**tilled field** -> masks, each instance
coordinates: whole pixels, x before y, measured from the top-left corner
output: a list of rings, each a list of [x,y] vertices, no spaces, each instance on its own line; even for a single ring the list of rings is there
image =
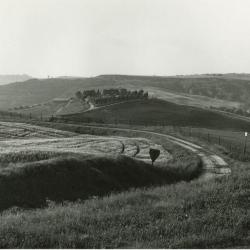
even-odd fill
[[[151,148],[155,148],[159,149],[161,153],[155,164],[157,165],[164,166],[173,157],[160,145],[156,144],[150,140],[142,138],[132,138],[113,136],[102,136],[84,135],[42,127],[21,123],[14,123],[0,122],[0,154],[4,159],[8,154],[13,159],[15,155],[24,154],[32,152],[34,155],[40,153],[52,155],[55,154],[74,153],[88,155],[114,155],[123,154],[150,163],[149,150]]]
[[[76,136],[77,134],[71,132],[53,129],[45,127],[37,126],[29,124],[22,123],[8,122],[0,122],[0,140],[13,139],[19,139],[40,138],[60,138]]]

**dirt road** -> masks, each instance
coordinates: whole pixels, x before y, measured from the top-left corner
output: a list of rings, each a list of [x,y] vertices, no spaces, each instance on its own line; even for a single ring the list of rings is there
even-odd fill
[[[136,132],[141,134],[142,136],[146,134],[149,135],[153,135],[162,137],[169,141],[178,145],[197,154],[201,159],[203,163],[203,173],[200,178],[204,179],[205,180],[211,178],[230,174],[231,170],[227,163],[224,160],[224,159],[210,151],[198,145],[188,141],[170,135],[144,130],[131,129],[112,127],[107,127],[87,125],[81,125],[82,127],[91,128],[96,128],[106,130],[114,130],[128,132]]]
[[[197,154],[201,159],[203,163],[203,168],[204,170],[201,178],[207,179],[211,177],[215,177],[223,175],[230,174],[231,170],[228,165],[223,158],[204,148],[199,145],[193,143],[170,135],[144,130],[131,129],[125,128],[111,127],[107,127],[91,125],[80,125],[81,127],[90,128],[96,128],[104,130],[114,130],[128,133],[135,132],[141,137],[154,136],[160,137],[165,139]],[[2,139],[4,140],[9,139],[13,139],[21,137],[27,139],[30,137],[32,138],[36,137],[41,138],[59,138],[66,137],[65,140],[69,137],[76,136],[77,134],[60,130],[56,130],[44,127],[36,126],[28,124],[10,123],[2,122],[0,125],[0,141],[1,139],[1,131],[4,135]],[[139,145],[140,154],[136,154],[138,158],[139,156],[144,159],[146,154],[148,157],[148,152],[145,153],[144,145]],[[123,150],[127,150],[126,146]],[[124,145],[126,144],[122,142]]]

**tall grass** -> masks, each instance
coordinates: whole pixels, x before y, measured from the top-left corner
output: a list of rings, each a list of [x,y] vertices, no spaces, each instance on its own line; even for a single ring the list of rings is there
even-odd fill
[[[250,247],[250,205],[249,201],[250,185],[250,169],[248,165],[236,164],[233,168],[232,175],[210,180],[209,182],[193,181],[189,183],[182,182],[177,184],[145,189],[137,189],[101,198],[92,198],[84,202],[66,203],[59,205],[51,203],[49,208],[30,211],[22,211],[14,209],[5,211],[0,218],[0,247],[5,248],[221,248]]]
[[[143,187],[148,186],[174,183],[181,180],[189,181],[200,173],[201,167],[201,163],[198,158],[189,168],[178,171],[174,167],[157,168],[138,160],[123,156],[114,157],[100,156],[101,157],[93,156],[76,156],[74,157],[62,157],[36,162],[26,163],[9,166],[0,170],[0,211],[13,206],[28,207],[40,207],[45,206],[47,199],[59,202],[66,200],[70,200],[85,199],[91,196],[98,196],[107,194],[111,192],[126,190],[133,187]]]
[[[16,152],[2,153],[0,156],[0,169],[4,167],[8,167],[11,164],[19,163],[32,162],[50,159],[53,158],[64,155],[69,155],[66,153],[61,152],[45,151],[38,151],[32,150],[34,151],[21,151],[14,153]]]

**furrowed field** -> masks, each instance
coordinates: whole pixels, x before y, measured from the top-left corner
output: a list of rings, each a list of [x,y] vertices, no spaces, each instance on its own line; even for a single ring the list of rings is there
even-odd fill
[[[55,118],[56,121],[65,123],[91,124],[100,126],[107,125],[115,127],[117,126],[122,127],[143,129],[161,132],[188,138],[199,143],[205,142],[215,144],[224,148],[224,153],[229,154],[235,159],[246,161],[250,160],[249,154],[250,152],[249,135],[246,139],[244,135],[245,131],[250,131],[250,120],[246,117],[242,117],[207,109],[176,104],[157,99],[150,99],[148,100],[140,100],[133,104],[129,103],[125,103],[109,107],[103,107],[102,109],[92,110],[88,112],[62,116]]]

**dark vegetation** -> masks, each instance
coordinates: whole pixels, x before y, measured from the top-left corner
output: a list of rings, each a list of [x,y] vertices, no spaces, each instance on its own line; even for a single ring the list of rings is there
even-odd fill
[[[64,153],[48,151],[38,151],[32,150],[34,151],[21,151],[17,153],[12,153],[14,152],[8,153],[2,153],[0,159],[0,169],[9,167],[11,163],[12,164],[19,163],[34,162],[38,161],[45,160],[52,158],[58,157],[64,155],[62,156],[73,155],[69,153]]]
[[[9,120],[10,121],[15,121],[22,120],[24,121],[28,119],[26,118],[30,118],[29,117],[28,115],[20,114],[19,113],[6,111],[0,110],[0,117],[1,121]]]
[[[118,102],[127,101],[137,99],[147,99],[148,97],[148,92],[144,92],[143,90],[136,91],[138,90],[132,91],[122,88],[113,88],[111,89],[103,89],[102,91],[93,89],[81,91],[77,91],[75,94],[77,98],[83,101],[88,102],[92,102],[96,106],[100,106]]]
[[[0,211],[14,206],[28,208],[42,207],[47,205],[47,200],[51,200],[57,202],[62,202],[66,200],[73,201],[80,199],[85,199],[92,196],[99,196],[106,195],[112,192],[122,191],[134,187],[143,187],[157,185],[174,183],[182,180],[187,181],[199,176],[201,169],[201,163],[198,157],[191,162],[190,164],[179,170],[182,166],[176,166],[173,161],[170,165],[161,168],[152,166],[143,162],[124,156],[113,157],[101,156],[72,156],[64,157],[62,156],[46,160],[34,162],[13,164],[0,169]]]
[[[152,163],[153,166],[154,161],[157,159],[160,154],[160,150],[156,149],[150,148],[149,152]]]
[[[0,248],[7,248],[247,248],[250,244],[250,205],[249,201],[250,183],[250,169],[248,165],[239,164],[231,162],[233,174],[205,182],[194,181],[190,183],[183,182],[173,185],[132,190],[102,198],[93,198],[84,202],[66,203],[62,205],[51,203],[49,208],[30,211],[22,211],[13,208],[4,212],[0,218]]]
[[[222,129],[246,130],[250,128],[250,123],[246,121],[234,118],[215,112],[203,109],[175,104],[160,100],[154,99],[148,100],[139,100],[132,103],[123,103],[108,107],[80,114],[60,116],[62,121],[69,121],[81,123],[82,122],[110,123],[117,124],[144,125],[144,126],[155,125],[168,126],[166,125],[200,127]]]

